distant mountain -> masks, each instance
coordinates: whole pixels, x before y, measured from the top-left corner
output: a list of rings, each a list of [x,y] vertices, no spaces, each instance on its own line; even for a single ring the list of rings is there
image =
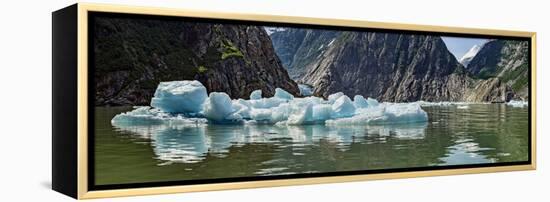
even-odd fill
[[[339,32],[335,31],[293,28],[287,28],[286,30],[273,33],[270,37],[271,37],[275,50],[283,65],[287,70],[291,78],[296,80],[304,76],[308,64],[319,59],[321,55],[330,47],[333,45]]]
[[[505,40],[494,40],[485,44],[471,61],[468,67],[468,71],[476,77],[482,79],[496,78],[509,85],[519,98],[527,98],[528,94],[528,87],[529,49],[527,41]]]
[[[290,28],[284,31],[275,33],[271,35],[275,50],[291,77],[299,83],[312,86],[314,95],[325,97],[336,92],[342,92],[348,95],[358,94],[385,101],[404,102],[421,100],[432,101],[457,101],[500,102],[510,100],[514,95],[510,87],[498,79],[480,79],[471,77],[464,68],[447,49],[444,43],[440,37],[434,36],[388,33],[320,30],[314,29],[298,29]],[[485,86],[486,88],[475,88],[479,86]]]
[[[465,70],[447,50],[440,37],[392,34],[369,32],[336,31],[309,29],[289,29],[283,32],[278,32],[271,35],[275,50],[292,78],[301,83],[313,86],[314,95],[327,97],[330,93],[343,92],[348,95],[358,94],[386,101],[406,101],[427,100],[431,101],[444,100],[462,100],[462,93],[469,87],[469,80],[464,76]]]
[[[483,44],[481,45],[474,45],[471,49],[470,47],[469,51],[460,58],[459,61],[464,67],[466,67],[468,66],[470,62],[475,56],[483,46]]]
[[[264,96],[272,96],[278,86],[295,95],[299,95],[299,90],[297,84],[289,78],[288,74],[275,53],[270,39],[264,28],[259,26],[228,25],[205,23],[199,23],[171,20],[154,20],[119,18],[100,18],[95,21],[94,30],[95,75],[96,105],[148,105],[159,82],[178,80],[198,80],[207,87],[208,92],[225,92],[233,98],[247,98],[253,90],[261,89]]]

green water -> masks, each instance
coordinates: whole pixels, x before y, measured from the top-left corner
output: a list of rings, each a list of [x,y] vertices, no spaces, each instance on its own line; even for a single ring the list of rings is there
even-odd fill
[[[454,106],[438,106],[422,107],[428,113],[429,119],[428,123],[416,124],[373,126],[332,126],[316,125],[294,126],[248,125],[205,125],[193,127],[147,126],[138,126],[119,128],[113,127],[110,121],[115,114],[131,110],[131,107],[96,107],[95,112],[95,169],[96,185],[200,179],[324,172],[451,165],[524,161],[528,161],[528,108],[515,108],[501,104],[469,105],[468,109],[461,109]]]

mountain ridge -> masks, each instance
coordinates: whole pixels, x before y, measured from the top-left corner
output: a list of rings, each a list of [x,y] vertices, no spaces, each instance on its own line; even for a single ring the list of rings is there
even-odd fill
[[[281,58],[291,77],[299,83],[313,86],[314,95],[326,97],[331,93],[340,92],[350,95],[358,94],[375,98],[383,101],[404,102],[421,100],[428,101],[460,101],[483,102],[506,102],[516,95],[502,78],[486,79],[480,79],[466,69],[448,50],[441,37],[436,36],[367,32],[342,31],[335,34],[328,30],[306,29],[298,29],[290,28],[282,32],[278,32],[271,35],[276,53],[286,55]],[[300,36],[285,41],[283,37],[294,37],[290,34],[300,32]],[[298,55],[298,50],[308,50],[306,54]],[[302,36],[313,36],[308,43],[304,43],[307,38]],[[476,88],[483,85],[492,91]],[[301,60],[300,66],[296,64],[297,57]],[[289,41],[294,41],[290,44],[283,44]],[[289,47],[297,48],[289,51]]]
[[[478,45],[476,44],[465,53],[458,61],[465,67],[467,67],[471,61],[483,46],[485,44]]]
[[[198,80],[203,83],[209,92],[225,92],[232,98],[246,98],[253,90],[261,89],[265,96],[272,96],[277,88],[281,88],[295,95],[300,94],[296,83],[289,78],[279,59],[274,52],[271,40],[262,26],[228,25],[196,22],[137,19],[98,17],[95,22],[94,33],[95,72],[94,76],[96,93],[95,105],[143,105],[149,103],[158,84],[163,81],[186,80]]]

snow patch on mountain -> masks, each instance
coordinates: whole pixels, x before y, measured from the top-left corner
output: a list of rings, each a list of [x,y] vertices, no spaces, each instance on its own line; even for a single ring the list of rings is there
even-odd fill
[[[286,30],[286,28],[280,27],[264,27],[264,28],[268,35],[270,35],[276,32],[281,32]]]
[[[468,66],[468,65],[481,49],[483,46],[483,44],[479,45],[475,45],[471,48],[470,48],[468,52],[462,56],[462,58],[458,61],[462,64],[466,67]]]

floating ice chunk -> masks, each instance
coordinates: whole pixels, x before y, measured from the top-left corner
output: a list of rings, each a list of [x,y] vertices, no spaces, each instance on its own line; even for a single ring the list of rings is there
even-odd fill
[[[159,84],[151,101],[151,106],[158,108],[165,112],[172,113],[196,113],[201,111],[203,102],[207,99],[207,91],[205,87],[198,81],[194,80],[195,81],[180,81],[162,82]]]
[[[169,114],[164,113],[158,109],[154,109],[150,107],[139,107],[134,110],[115,115],[111,122],[114,125],[131,125],[129,124],[142,125],[146,124],[150,125],[155,124],[159,124],[163,123],[164,119]]]
[[[270,109],[261,109],[263,108],[255,109],[253,108],[250,113],[250,118],[257,121],[271,121],[272,119],[272,110]]]
[[[312,105],[310,104],[309,103],[306,107],[301,110],[295,111],[295,113],[291,114],[286,122],[287,125],[301,125],[305,124],[310,123],[313,121],[313,114]]]
[[[402,104],[392,104],[386,107],[386,111],[385,112],[389,119],[385,122],[398,123],[407,123],[426,122],[428,118],[427,114],[421,107],[421,106],[415,103],[404,103]]]
[[[113,125],[126,124],[130,125],[149,124],[185,124],[210,123],[231,124],[235,123],[291,125],[321,123],[332,124],[368,124],[403,123],[427,121],[427,113],[420,108],[420,102],[407,104],[381,103],[371,98],[366,99],[360,95],[355,96],[353,101],[341,92],[330,95],[327,101],[319,97],[312,97],[295,98],[290,94],[280,88],[276,88],[274,97],[262,98],[260,90],[256,90],[251,93],[250,100],[239,99],[233,100],[224,92],[212,92],[209,96],[205,96],[207,90],[197,81],[183,81],[179,82],[162,82],[159,86],[152,101],[152,107],[141,107],[129,112],[118,114],[112,120]]]
[[[275,94],[274,97],[277,98],[288,100],[292,100],[294,97],[293,95],[280,88],[276,88],[275,90]]]
[[[528,102],[524,101],[512,100],[507,103],[506,104],[506,105],[519,108],[523,107],[527,107],[528,106]]]
[[[296,98],[289,103],[292,103],[294,105],[304,106],[308,104],[311,104],[315,105],[327,102],[322,99],[322,98],[310,96],[311,97],[297,98]]]
[[[319,105],[315,105],[312,107],[313,113],[313,117],[314,121],[318,122],[327,120],[331,118],[332,112],[332,106],[329,104],[317,104]]]
[[[258,100],[262,98],[262,91],[260,90],[254,90],[250,95],[250,100]]]
[[[361,95],[355,95],[354,98],[353,103],[356,108],[366,108],[368,107],[368,103],[366,99]]]
[[[243,118],[240,115],[233,113],[237,111],[233,108],[232,101],[229,96],[225,93],[219,92],[212,92],[209,96],[204,105],[204,110],[203,115],[210,120],[220,123],[225,122],[232,122],[239,121]]]
[[[422,106],[455,106],[475,104],[490,104],[488,103],[481,103],[463,102],[450,102],[446,101],[438,102],[430,102],[422,101],[418,101],[414,103],[416,103]]]
[[[368,105],[371,107],[375,107],[379,105],[379,102],[375,99],[369,97],[367,100]]]
[[[299,89],[300,91],[300,95],[305,96],[311,96],[313,94],[313,90],[311,86],[303,84],[298,84]]]
[[[415,103],[391,104],[387,104],[383,103],[379,107],[358,109],[355,115],[351,117],[329,120],[324,123],[327,125],[349,125],[372,124],[378,124],[401,123],[409,123],[426,122],[428,117],[426,112],[421,108],[419,104]]]
[[[467,105],[459,105],[458,104],[457,109],[469,109],[469,106]]]
[[[236,112],[235,113],[240,115],[242,118],[246,118],[246,119],[250,118],[250,112],[251,108],[249,103],[245,100],[242,99],[232,100],[232,105]]]
[[[287,120],[290,115],[291,111],[291,107],[290,104],[286,103],[284,103],[280,105],[274,108],[273,108],[272,112],[271,123],[276,123],[282,121]]]
[[[359,109],[357,110],[357,114],[351,117],[336,119],[327,120],[324,125],[358,125],[369,124],[375,122],[381,122],[387,119],[385,115],[385,109],[382,107],[379,107],[375,108],[365,108]]]
[[[138,107],[133,110],[116,115],[111,121],[111,124],[117,126],[142,125],[155,125],[159,124],[176,125],[201,124],[205,124],[209,121],[203,118],[184,117],[182,114],[177,115],[173,115],[163,112],[159,109],[148,107]]]
[[[273,98],[264,98],[257,100],[251,100],[247,101],[248,105],[252,108],[271,108],[279,106],[280,104],[288,102],[288,100],[283,99],[275,97],[271,97]]]
[[[342,92],[337,92],[339,93],[335,93],[328,96],[328,99],[329,103],[333,103],[340,97],[344,95]]]
[[[341,95],[332,105],[332,110],[333,112],[331,117],[334,118],[350,117],[354,115],[355,111],[355,107],[351,100],[345,95]]]

